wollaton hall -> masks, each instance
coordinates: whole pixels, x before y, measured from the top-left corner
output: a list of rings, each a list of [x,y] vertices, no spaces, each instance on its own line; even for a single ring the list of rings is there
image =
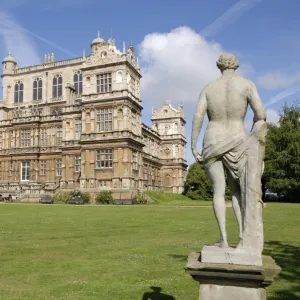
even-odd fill
[[[91,43],[91,54],[56,62],[53,54],[45,56],[43,64],[19,68],[16,61],[10,53],[4,60],[2,76],[3,99],[0,103],[0,195],[4,197],[11,196],[13,201],[33,201],[39,198],[41,194],[54,194],[60,191],[69,191],[75,189],[94,194],[103,189],[112,190],[114,198],[131,199],[138,191],[159,190],[182,193],[187,169],[185,127],[183,107],[174,108],[166,102],[158,109],[152,111],[152,129],[142,123],[142,103],[140,95],[140,86],[141,74],[138,62],[132,44],[127,50],[124,43],[122,51],[117,50],[113,38],[106,41],[99,36]]]

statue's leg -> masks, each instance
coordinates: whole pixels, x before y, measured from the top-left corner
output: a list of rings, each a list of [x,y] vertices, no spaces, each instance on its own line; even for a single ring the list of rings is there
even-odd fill
[[[239,235],[240,241],[242,240],[243,230],[242,210],[242,203],[240,186],[238,181],[234,179],[230,173],[231,172],[227,172],[228,185],[229,187],[232,198],[232,204],[234,212],[236,216],[239,228]]]
[[[217,244],[221,247],[228,247],[226,228],[226,207],[224,195],[225,195],[225,188],[226,184],[223,164],[221,160],[214,162],[211,166],[207,167],[207,171],[211,182],[213,187],[213,205],[214,211],[220,231],[220,242]]]

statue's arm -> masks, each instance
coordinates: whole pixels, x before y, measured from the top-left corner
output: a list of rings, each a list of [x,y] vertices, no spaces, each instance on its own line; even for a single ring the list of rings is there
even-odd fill
[[[193,154],[197,160],[198,153],[196,148],[197,144],[198,137],[201,130],[203,124],[204,118],[207,108],[207,102],[205,89],[204,88],[200,94],[199,99],[199,100],[193,120],[192,127],[192,131],[191,146]]]
[[[254,115],[253,123],[255,123],[258,121],[262,120],[266,121],[266,113],[265,111],[261,100],[256,87],[251,81],[249,81],[250,83],[248,97],[248,102],[251,107],[253,111]]]

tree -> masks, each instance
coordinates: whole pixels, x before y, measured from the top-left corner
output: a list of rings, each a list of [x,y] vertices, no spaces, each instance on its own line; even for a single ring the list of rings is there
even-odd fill
[[[205,200],[212,200],[213,194],[211,185],[206,171],[202,163],[195,162],[189,168],[185,184],[185,195],[190,198],[194,200],[200,199]]]
[[[300,107],[296,103],[295,105],[289,106],[285,105],[280,116],[279,124],[277,126],[274,124],[268,124],[268,130],[266,146],[265,169],[263,181],[265,181],[265,186],[270,190],[277,193],[282,200],[293,202],[300,202],[300,123]]]

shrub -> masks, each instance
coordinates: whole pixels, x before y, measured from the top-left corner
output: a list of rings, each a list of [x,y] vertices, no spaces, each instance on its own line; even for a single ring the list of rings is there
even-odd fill
[[[80,198],[84,199],[84,203],[89,203],[90,197],[89,193],[84,193],[78,190],[74,190],[69,193],[69,196],[68,200],[72,198],[73,197]]]
[[[96,196],[96,202],[99,203],[107,203],[107,204],[112,202],[113,200],[112,191],[108,190],[102,190],[104,191],[100,191]]]
[[[83,198],[85,203],[89,203],[90,196],[88,193],[84,193],[78,190],[74,190],[70,192],[61,192],[61,191],[55,194],[53,198],[55,204],[56,203],[65,203],[73,197],[78,197]]]
[[[69,198],[70,197],[70,193],[68,192],[59,192],[55,194],[53,198],[55,204],[56,203],[66,203],[66,202]]]

